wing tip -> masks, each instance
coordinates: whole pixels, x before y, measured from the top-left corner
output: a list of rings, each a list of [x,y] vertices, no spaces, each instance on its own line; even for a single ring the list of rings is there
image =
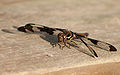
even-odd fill
[[[110,45],[109,48],[110,46],[110,51],[117,51],[117,50],[114,46]]]
[[[25,28],[23,27],[25,26],[20,26],[22,27],[17,28],[17,30],[22,32],[26,32]]]

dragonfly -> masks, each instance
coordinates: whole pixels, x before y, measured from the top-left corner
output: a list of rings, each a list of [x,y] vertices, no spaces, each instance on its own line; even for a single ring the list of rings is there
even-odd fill
[[[54,28],[43,25],[31,23],[29,23],[23,26],[18,27],[17,30],[23,32],[27,33],[28,31],[33,33],[36,32],[44,32],[49,34],[50,35],[57,35],[58,42],[57,43],[62,50],[64,47],[70,48],[71,46],[77,48],[75,49],[79,49],[80,48],[76,42],[79,42],[79,44],[83,43],[86,47],[87,48],[88,48],[92,55],[90,56],[94,57],[98,57],[97,53],[95,51],[92,47],[96,47],[110,52],[114,52],[118,50],[114,47],[114,46],[110,44],[99,40],[93,39],[88,37],[89,33],[77,33],[67,29],[58,28]]]

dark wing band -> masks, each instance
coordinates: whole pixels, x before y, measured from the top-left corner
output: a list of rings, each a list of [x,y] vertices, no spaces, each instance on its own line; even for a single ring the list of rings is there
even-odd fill
[[[22,32],[27,32],[27,30],[32,32],[39,31],[49,33],[47,34],[52,35],[56,32],[54,31],[59,31],[65,33],[69,31],[66,29],[56,28],[52,28],[42,25],[31,23],[29,23],[24,26],[19,27],[18,30]]]

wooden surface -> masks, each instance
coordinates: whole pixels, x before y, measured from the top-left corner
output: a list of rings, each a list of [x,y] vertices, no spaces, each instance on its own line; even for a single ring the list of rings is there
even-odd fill
[[[120,62],[120,30],[120,6],[119,8],[120,1],[108,0],[76,0],[28,0],[24,1],[14,0],[0,0],[0,35],[1,33],[0,40],[0,73],[4,75],[14,75],[12,74],[19,75],[26,75],[30,73],[33,75],[32,73],[44,74],[45,73],[61,70],[65,69],[78,67],[90,65],[106,63],[115,62]],[[39,36],[41,36],[41,34],[28,34],[17,31],[15,28],[25,24],[30,23],[45,24],[46,26],[64,28],[71,30],[75,32],[87,32],[90,34],[89,37],[93,38],[110,43],[115,46],[118,50],[117,52],[112,52],[112,53],[96,48],[95,49],[99,57],[95,59],[73,48],[72,49],[64,48],[62,51],[58,46],[54,48],[53,49],[49,42],[53,42],[54,40],[52,36],[47,36],[43,38]]]

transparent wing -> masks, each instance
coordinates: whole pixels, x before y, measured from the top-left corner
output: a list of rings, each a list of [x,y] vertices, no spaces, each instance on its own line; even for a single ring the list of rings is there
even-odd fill
[[[89,38],[82,38],[87,44],[95,47],[103,49],[109,51],[117,51],[117,49],[112,45],[108,43],[101,41]]]
[[[117,49],[112,45],[108,43],[101,41],[89,38],[85,37],[87,38],[80,37],[82,38],[71,40],[72,42],[69,43],[71,46],[78,50],[82,49],[80,48],[82,47],[78,46],[78,44],[82,44],[83,43],[90,51],[93,55],[90,55],[93,57],[94,54],[94,56],[98,57],[98,55],[97,54],[91,46],[92,46],[103,49],[107,51],[117,51]],[[73,42],[74,42],[74,43],[73,44]],[[77,42],[79,43],[76,43]],[[87,54],[88,54],[88,53],[87,52]]]
[[[89,55],[89,56],[94,57],[94,56],[98,57],[97,54],[90,46],[87,46],[88,49],[90,50],[90,52],[87,51],[86,49],[82,47],[82,44],[84,44],[83,41],[80,40],[79,38],[79,41],[78,40],[69,40],[67,41],[67,44],[69,44],[71,47],[75,48],[77,50],[84,53],[85,54]],[[90,53],[90,52],[92,52]],[[86,45],[85,45],[86,46]],[[92,53],[92,54],[91,54]]]
[[[93,50],[93,48],[88,45],[81,37],[80,39],[86,46],[90,51],[93,55],[94,54],[97,58],[98,57],[97,53]]]

